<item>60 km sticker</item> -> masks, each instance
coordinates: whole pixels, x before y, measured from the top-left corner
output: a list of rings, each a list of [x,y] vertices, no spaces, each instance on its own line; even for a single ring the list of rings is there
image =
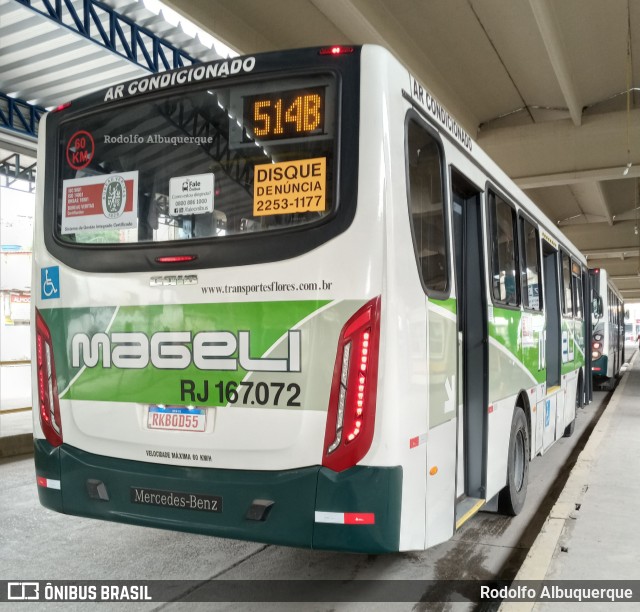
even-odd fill
[[[93,160],[95,149],[95,144],[92,136],[88,131],[81,130],[72,135],[67,144],[66,151],[66,158],[68,163],[73,169],[78,170],[85,168]]]
[[[254,193],[254,216],[260,216],[306,212],[323,212],[326,208],[326,158],[313,158],[304,160],[268,164],[255,165]]]

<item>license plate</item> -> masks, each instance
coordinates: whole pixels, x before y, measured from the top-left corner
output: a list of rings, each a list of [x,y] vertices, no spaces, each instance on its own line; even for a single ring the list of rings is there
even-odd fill
[[[179,431],[202,432],[206,431],[206,409],[194,408],[190,408],[182,406],[169,406],[153,405],[148,408],[147,426],[149,429]]]

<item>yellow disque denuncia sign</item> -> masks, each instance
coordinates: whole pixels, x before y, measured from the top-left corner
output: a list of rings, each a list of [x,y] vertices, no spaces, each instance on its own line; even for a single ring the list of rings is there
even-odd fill
[[[293,161],[256,165],[254,169],[254,189],[253,212],[254,216],[258,216],[312,212],[321,212],[326,210],[326,158],[321,157]]]

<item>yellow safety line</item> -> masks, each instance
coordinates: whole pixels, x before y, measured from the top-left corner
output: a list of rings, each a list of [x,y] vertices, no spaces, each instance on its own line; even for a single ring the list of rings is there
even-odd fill
[[[456,523],[456,530],[460,528],[465,522],[479,511],[481,507],[485,504],[485,500],[479,499]]]
[[[11,409],[3,410],[5,409],[0,410],[0,416],[2,415],[21,412],[31,411],[33,407],[24,407],[20,408]]]
[[[16,361],[0,361],[0,366],[12,366],[25,365],[29,365],[31,364],[31,360],[20,360]]]

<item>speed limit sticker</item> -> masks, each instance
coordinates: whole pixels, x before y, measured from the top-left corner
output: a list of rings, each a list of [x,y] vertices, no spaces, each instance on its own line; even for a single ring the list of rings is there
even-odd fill
[[[95,151],[95,144],[92,136],[88,131],[81,130],[73,134],[69,140],[66,147],[66,158],[69,165],[76,170],[81,170],[90,164],[93,159]]]

